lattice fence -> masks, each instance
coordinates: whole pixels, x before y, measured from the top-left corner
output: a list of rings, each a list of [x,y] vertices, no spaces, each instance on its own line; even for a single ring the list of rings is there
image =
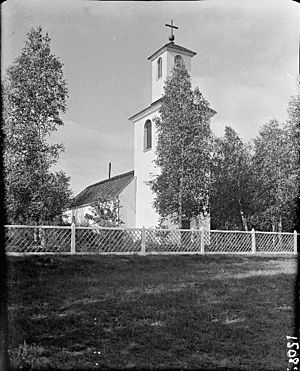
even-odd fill
[[[70,252],[71,240],[71,231],[70,227],[52,227],[45,226],[41,227],[27,226],[7,226],[5,232],[5,244],[6,252],[35,253],[63,253]]]
[[[159,253],[161,252],[178,253],[201,252],[201,231],[193,231],[171,230],[146,230],[145,235],[145,251],[148,253]]]
[[[111,253],[120,254],[195,254],[226,253],[297,253],[297,233],[275,233],[265,232],[219,231],[180,230],[125,228],[77,227],[73,224],[72,226],[59,227],[51,226],[5,226],[5,247],[7,253],[90,253],[107,254]]]
[[[277,252],[279,253],[284,252],[294,252],[294,241],[293,234],[289,233],[275,233],[259,232],[255,232],[256,242],[256,252]]]
[[[146,232],[145,242],[146,246],[146,252],[151,253],[195,253],[204,253],[207,249],[210,243],[210,231],[190,230],[159,230],[148,229]]]
[[[247,232],[225,231],[211,231],[207,233],[209,237],[206,245],[205,246],[205,252],[212,252],[217,253],[215,252],[228,253],[250,253],[252,250],[252,238],[251,233]]]
[[[83,228],[78,227],[75,232],[76,252],[97,253],[103,252],[112,253],[136,253],[141,252],[141,230],[137,229],[104,229],[85,227],[87,228]]]

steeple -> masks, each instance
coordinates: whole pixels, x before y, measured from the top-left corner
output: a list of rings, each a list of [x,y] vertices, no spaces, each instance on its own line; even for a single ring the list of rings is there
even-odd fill
[[[191,58],[197,53],[174,43],[175,36],[172,29],[178,29],[178,27],[173,25],[173,20],[171,20],[171,24],[166,24],[166,26],[171,28],[171,32],[169,38],[170,42],[164,45],[159,49],[147,58],[152,62],[152,103],[157,100],[160,99],[163,94],[163,88],[166,80],[170,74],[174,66],[174,62],[175,58],[181,58],[187,70],[191,75]]]

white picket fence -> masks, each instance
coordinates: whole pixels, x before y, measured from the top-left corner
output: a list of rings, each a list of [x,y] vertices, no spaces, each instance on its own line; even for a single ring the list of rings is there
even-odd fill
[[[251,231],[189,230],[150,229],[142,228],[115,228],[93,227],[80,227],[73,224],[69,226],[39,226],[5,225],[5,250],[8,255],[53,253],[52,254],[137,254],[145,255],[150,254],[224,254],[228,253],[245,254],[260,254],[264,253],[281,254],[297,254],[297,232],[291,233],[284,233]]]

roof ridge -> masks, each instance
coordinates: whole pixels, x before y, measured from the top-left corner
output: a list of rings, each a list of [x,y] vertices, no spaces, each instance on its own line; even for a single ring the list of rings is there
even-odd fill
[[[134,170],[128,172],[117,175],[111,178],[105,179],[99,182],[93,184],[89,186],[84,189],[78,194],[73,198],[73,207],[81,207],[84,205],[90,204],[96,201],[100,196],[105,198],[110,199],[119,195],[129,184],[134,178]]]
[[[89,189],[90,187],[94,187],[94,186],[102,184],[108,181],[115,180],[120,178],[131,174],[131,172],[133,176],[134,174],[134,170],[131,171],[117,175],[113,177],[109,178],[103,180],[90,185],[85,188],[85,190]]]

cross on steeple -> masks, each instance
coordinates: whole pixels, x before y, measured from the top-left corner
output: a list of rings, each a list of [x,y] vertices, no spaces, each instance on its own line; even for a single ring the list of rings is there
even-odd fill
[[[178,27],[173,25],[173,19],[171,19],[171,24],[169,25],[170,24],[165,24],[165,26],[167,26],[171,28],[171,33],[169,37],[169,39],[172,43],[175,39],[175,37],[173,33],[173,29],[178,29]]]

